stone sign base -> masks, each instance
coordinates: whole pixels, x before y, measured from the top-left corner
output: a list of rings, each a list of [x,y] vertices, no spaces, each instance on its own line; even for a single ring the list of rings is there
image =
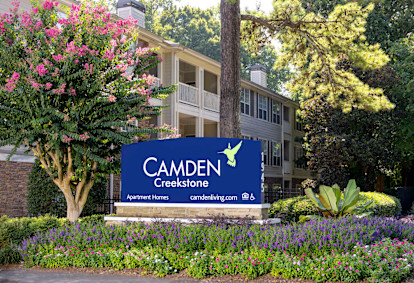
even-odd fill
[[[116,221],[117,218],[120,221],[125,221],[125,219],[133,218],[180,219],[197,219],[212,218],[218,216],[223,216],[231,218],[248,218],[256,220],[264,220],[268,219],[268,210],[271,204],[202,204],[170,203],[125,203],[120,202],[115,203],[116,209],[116,217],[105,217],[106,220],[110,222]]]

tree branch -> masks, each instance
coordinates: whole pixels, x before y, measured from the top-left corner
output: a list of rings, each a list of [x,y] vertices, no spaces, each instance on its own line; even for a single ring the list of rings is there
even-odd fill
[[[273,25],[273,24],[268,21],[258,17],[251,15],[244,14],[242,15],[241,16],[241,20],[251,21],[259,24],[265,27],[274,32],[281,31],[286,25],[288,20],[284,19],[279,21],[283,22],[278,26]]]
[[[79,204],[83,207],[85,204],[90,190],[93,186],[95,178],[95,174],[97,167],[98,163],[95,161],[94,160],[92,167],[92,169],[90,179],[83,189],[83,191]]]

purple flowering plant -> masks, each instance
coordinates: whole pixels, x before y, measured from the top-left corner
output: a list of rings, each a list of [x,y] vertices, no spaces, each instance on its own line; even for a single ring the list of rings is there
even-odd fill
[[[196,278],[202,278],[210,276],[240,274],[252,278],[270,273],[275,276],[290,278],[298,277],[320,281],[340,281],[351,282],[366,279],[372,282],[399,282],[413,271],[414,225],[406,224],[396,220],[377,217],[367,218],[352,217],[335,220],[323,219],[300,224],[258,226],[260,225],[224,225],[219,223],[184,225],[173,223],[161,223],[147,224],[139,223],[114,226],[79,224],[40,233],[22,242],[20,251],[27,266],[59,267],[74,266],[80,267],[143,268],[158,276],[177,272],[186,269],[188,274]]]

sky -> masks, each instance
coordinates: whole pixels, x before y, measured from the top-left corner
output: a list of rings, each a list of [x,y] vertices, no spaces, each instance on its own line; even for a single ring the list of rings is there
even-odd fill
[[[260,4],[260,9],[266,13],[268,13],[272,10],[272,6],[273,0],[240,0],[241,5],[240,3],[241,10],[243,10],[247,7],[250,10],[255,10],[257,4]],[[212,6],[217,6],[220,2],[220,0],[179,0],[181,1],[176,4],[179,6],[183,6],[188,5],[205,9],[206,8],[208,8]]]

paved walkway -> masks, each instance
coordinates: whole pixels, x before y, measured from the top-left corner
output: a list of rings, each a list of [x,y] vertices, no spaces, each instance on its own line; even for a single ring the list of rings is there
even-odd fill
[[[106,275],[85,273],[51,272],[19,269],[21,270],[6,270],[0,271],[0,283],[65,283],[69,283],[109,282],[114,283],[119,282],[132,283],[144,283],[148,282],[155,283],[185,283],[190,281],[173,280],[152,278],[135,278],[132,276]]]

